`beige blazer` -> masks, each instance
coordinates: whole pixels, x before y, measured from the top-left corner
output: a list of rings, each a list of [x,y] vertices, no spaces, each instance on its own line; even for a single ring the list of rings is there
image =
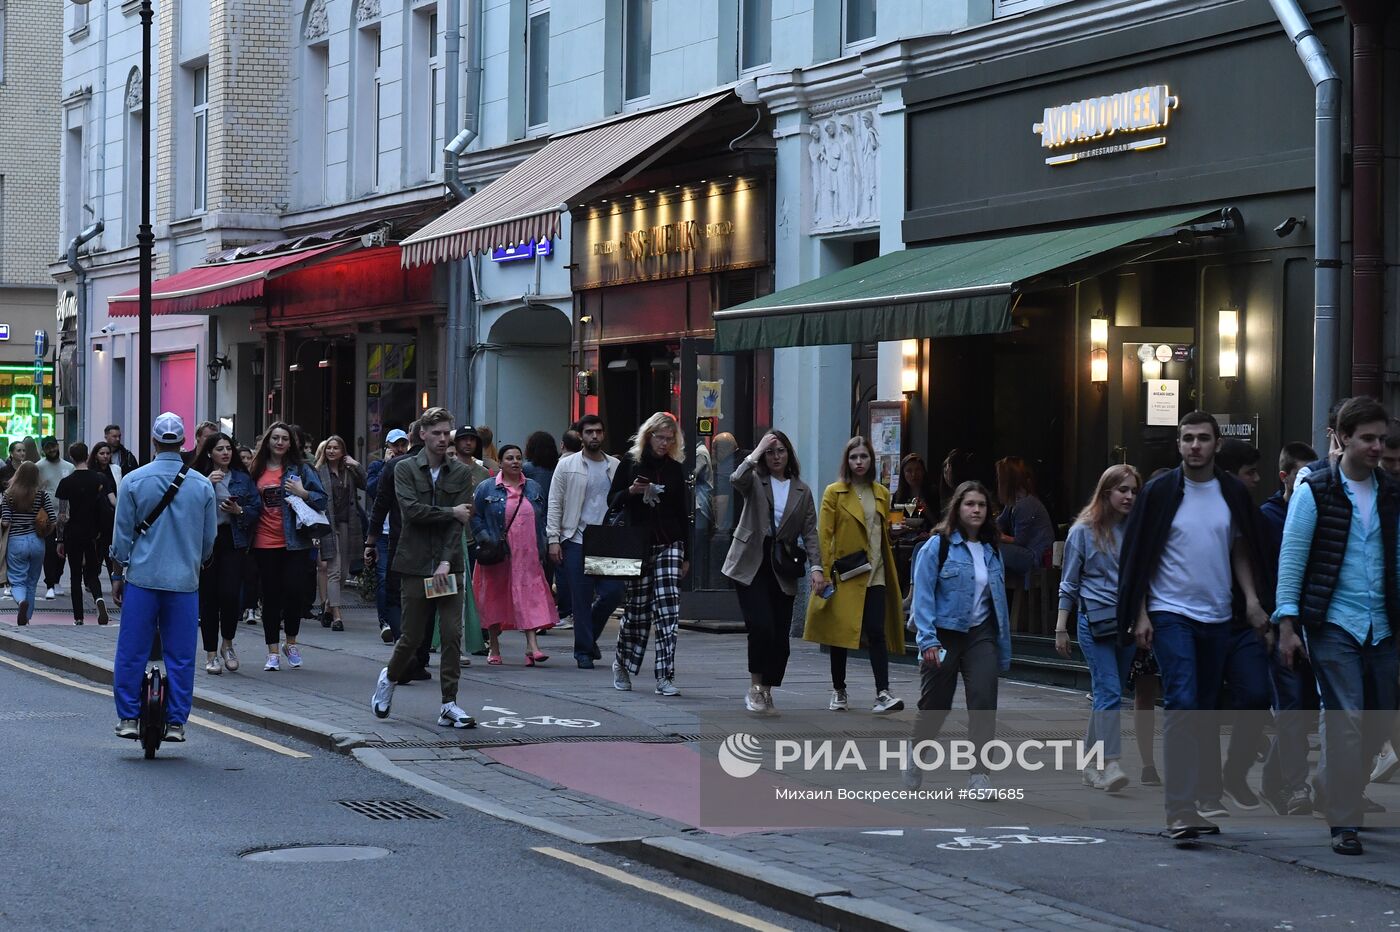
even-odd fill
[[[722,571],[724,575],[739,584],[751,585],[762,564],[764,541],[771,533],[771,518],[773,501],[770,477],[758,474],[754,460],[744,459],[731,475],[732,489],[743,498],[743,507]],[[809,487],[799,479],[792,479],[784,512],[776,536],[780,540],[795,544],[800,536],[808,557],[809,567],[821,566],[815,499]],[[782,590],[789,596],[796,596],[797,582],[774,574]]]

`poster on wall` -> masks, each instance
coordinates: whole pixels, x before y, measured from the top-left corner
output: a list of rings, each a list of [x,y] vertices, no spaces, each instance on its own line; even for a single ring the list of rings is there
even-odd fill
[[[1259,444],[1259,415],[1247,413],[1214,414],[1220,427],[1221,438],[1233,438],[1238,439],[1258,448]]]
[[[887,486],[892,494],[898,490],[899,476],[899,465],[902,448],[903,402],[871,402],[869,406],[871,441],[875,461],[877,479]]]
[[[697,417],[703,418],[707,417],[722,420],[724,416],[722,412],[723,380],[697,380]]]
[[[1146,422],[1147,426],[1176,427],[1179,420],[1179,403],[1180,393],[1178,379],[1154,379],[1147,382],[1148,388]]]

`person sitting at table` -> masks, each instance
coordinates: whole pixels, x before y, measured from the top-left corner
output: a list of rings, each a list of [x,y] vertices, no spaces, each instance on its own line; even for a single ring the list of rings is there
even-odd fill
[[[976,479],[977,463],[974,452],[954,447],[948,452],[943,463],[940,474],[939,501],[938,513],[942,514],[946,508],[946,504],[952,497],[954,492],[963,482]]]
[[[933,492],[926,463],[920,454],[912,453],[904,457],[900,465],[898,488],[893,497],[893,505],[898,506],[911,503],[916,504],[915,512],[932,512],[938,504]]]
[[[1010,456],[997,461],[995,465],[998,496],[1003,506],[996,523],[1002,536],[1001,553],[1008,578],[1014,575],[1024,576],[1035,568],[1041,567],[1055,540],[1055,528],[1047,509],[1035,493],[1034,478],[1031,468],[1022,457]]]

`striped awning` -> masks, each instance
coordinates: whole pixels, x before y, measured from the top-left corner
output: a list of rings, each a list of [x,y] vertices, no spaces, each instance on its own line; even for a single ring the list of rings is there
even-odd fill
[[[560,213],[571,199],[696,120],[729,95],[721,94],[650,112],[618,118],[584,130],[553,138],[542,149],[470,198],[401,242],[404,267],[454,260],[499,247],[559,236]]]

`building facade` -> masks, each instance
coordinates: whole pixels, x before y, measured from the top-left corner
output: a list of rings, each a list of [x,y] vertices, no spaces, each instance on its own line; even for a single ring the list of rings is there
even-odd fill
[[[0,0],[0,125],[6,128],[0,135],[0,444],[7,446],[11,438],[49,434],[62,427],[62,417],[56,418],[54,366],[59,342],[58,292],[48,274],[48,265],[58,254],[52,196],[58,185],[58,99],[60,75],[58,52],[65,11],[55,4],[8,3]],[[45,348],[39,381],[35,380],[35,331],[44,332]]]

